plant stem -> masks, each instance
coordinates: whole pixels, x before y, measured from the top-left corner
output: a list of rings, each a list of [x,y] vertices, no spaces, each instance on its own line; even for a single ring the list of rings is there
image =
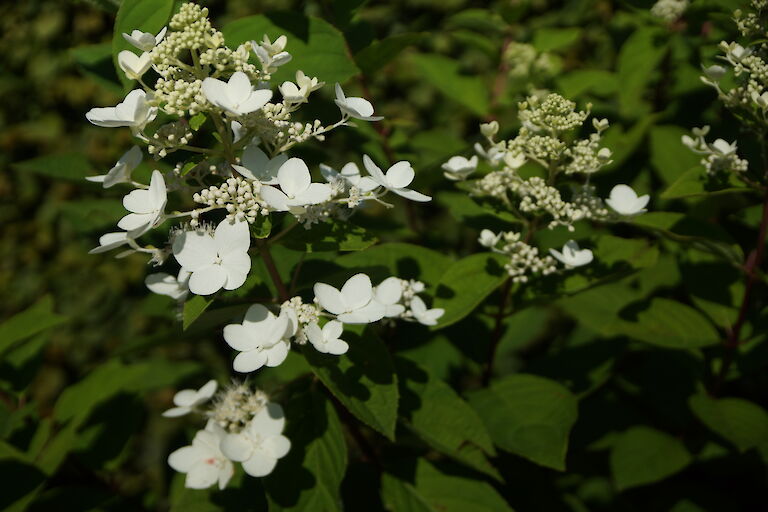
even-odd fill
[[[746,319],[754,286],[759,277],[759,268],[763,258],[766,241],[766,235],[768,231],[768,190],[767,188],[763,201],[762,216],[755,247],[746,258],[744,269],[746,276],[745,288],[736,322],[729,330],[725,343],[725,351],[722,364],[713,389],[715,393],[719,392],[727,376],[729,370],[734,360],[741,341],[741,331]]]
[[[489,104],[489,112],[492,112],[498,104],[499,100],[502,96],[506,88],[509,69],[509,62],[504,56],[508,47],[512,43],[513,39],[511,36],[507,36],[504,41],[501,48],[499,64],[491,94],[491,98]],[[486,122],[492,121],[496,119],[496,116],[490,113],[485,118]]]
[[[270,252],[268,244],[264,240],[258,239],[256,243],[262,258],[273,282],[278,292],[278,295],[281,302],[289,299],[290,295],[286,286],[282,280]]]

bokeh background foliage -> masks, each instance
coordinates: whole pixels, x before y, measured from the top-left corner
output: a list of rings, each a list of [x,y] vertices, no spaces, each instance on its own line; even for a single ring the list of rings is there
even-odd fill
[[[409,159],[417,171],[417,187],[437,197],[429,208],[401,204],[392,212],[373,210],[359,220],[382,244],[335,259],[319,238],[303,262],[305,280],[355,267],[424,280],[446,312],[442,329],[402,326],[349,340],[356,349],[336,367],[314,354],[315,378],[301,356],[250,379],[284,403],[294,450],[265,481],[240,478],[225,492],[187,491],[165,464],[166,455],[190,437],[192,426],[160,418],[175,389],[215,376],[226,382],[230,363],[218,327],[242,313],[243,304],[188,307],[181,327],[173,302],[144,290],[145,260],[85,254],[122,214],[119,192],[108,194],[82,178],[105,171],[130,143],[128,131],[96,129],[83,118],[92,105],[114,104],[126,90],[113,65],[115,15],[120,29],[131,30],[133,0],[97,0],[74,2],[31,0],[0,5],[2,63],[0,81],[0,301],[3,321],[0,326],[0,507],[9,510],[310,510],[378,510],[423,512],[528,511],[707,511],[764,509],[768,452],[766,309],[765,282],[758,283],[739,346],[728,353],[721,344],[737,317],[744,286],[739,267],[754,246],[760,201],[737,186],[713,194],[699,178],[703,169],[679,139],[690,127],[711,124],[715,135],[731,140],[743,134],[698,78],[700,62],[711,63],[719,40],[736,38],[729,14],[740,5],[730,0],[695,0],[681,19],[667,26],[649,15],[650,3],[596,0],[475,2],[463,0],[360,1],[205,1],[230,43],[287,32],[295,61],[281,71],[286,77],[297,68],[371,98],[386,121],[342,132],[300,154],[310,162],[340,165],[366,152],[385,160]],[[477,204],[443,178],[439,165],[453,154],[471,154],[479,121],[497,119],[506,135],[516,130],[516,105],[533,87],[557,91],[612,122],[606,138],[615,162],[595,183],[603,196],[618,181],[652,194],[651,213],[608,231],[583,223],[575,235],[592,242],[598,264],[558,286],[525,287],[513,293],[509,317],[499,323],[499,262],[477,246],[478,229],[510,227],[509,219],[489,205]],[[277,256],[281,272],[290,276],[308,242],[299,238]],[[535,66],[513,59],[508,48],[522,41],[545,58]],[[256,295],[272,286],[257,263],[248,289]],[[150,23],[161,27],[174,4],[157,0]],[[536,242],[555,247],[573,235],[555,230]],[[328,89],[326,103],[311,114],[330,120],[335,109]],[[756,142],[743,137],[739,146],[756,166]],[[499,341],[491,373],[486,368],[492,341]],[[345,235],[350,248],[366,246],[353,233]]]

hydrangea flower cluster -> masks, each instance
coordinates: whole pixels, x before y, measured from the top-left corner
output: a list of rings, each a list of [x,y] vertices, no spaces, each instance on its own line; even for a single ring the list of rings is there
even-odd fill
[[[508,75],[512,80],[519,81],[527,81],[532,78],[539,80],[545,79],[555,75],[559,70],[561,66],[561,62],[557,56],[548,52],[538,52],[534,46],[530,44],[512,41],[504,48],[503,58],[507,64],[508,68]]]
[[[767,4],[764,0],[753,0],[751,3],[752,11],[745,13],[739,10],[734,12],[734,18],[741,33],[748,40],[745,45],[732,41],[721,41],[720,48],[722,55],[718,56],[722,64],[714,64],[703,69],[704,73],[701,79],[705,84],[712,87],[717,91],[719,99],[749,125],[763,130],[768,122],[768,44],[765,40],[765,27],[768,20],[765,8]],[[734,80],[724,80],[727,76]]]
[[[479,170],[481,159],[488,171],[470,184],[470,193],[477,196],[485,196],[500,203],[523,224],[524,230],[495,233],[489,230],[482,230],[479,240],[481,245],[510,258],[505,268],[514,282],[525,283],[531,275],[547,275],[556,271],[558,262],[568,269],[588,264],[594,259],[590,249],[581,249],[574,240],[567,242],[561,251],[552,249],[544,256],[531,242],[535,230],[545,227],[550,230],[562,226],[573,232],[575,222],[582,220],[609,221],[640,214],[645,211],[650,196],[639,196],[628,185],[616,185],[606,201],[597,196],[594,187],[589,184],[590,176],[611,162],[611,151],[601,145],[602,134],[610,125],[606,119],[592,121],[593,132],[586,138],[577,138],[576,133],[586,122],[590,112],[576,110],[576,104],[555,93],[542,97],[532,96],[519,104],[519,116],[522,126],[513,139],[496,141],[500,125],[495,121],[481,125],[480,129],[488,144],[475,144],[476,155],[470,158],[455,156],[442,165],[446,178],[461,182]]]
[[[747,171],[748,167],[748,162],[744,159],[740,158],[737,153],[737,141],[731,143],[719,138],[711,143],[706,143],[705,136],[709,133],[710,127],[708,126],[692,129],[693,137],[686,135],[682,137],[683,144],[696,153],[702,155],[701,164],[705,167],[707,175],[711,177],[721,176],[731,173],[741,174]]]
[[[183,303],[191,294],[209,296],[241,288],[252,270],[251,249],[257,243],[267,266],[272,262],[264,231],[286,214],[295,220],[286,229],[301,224],[307,229],[318,223],[346,220],[369,200],[393,207],[382,198],[390,192],[405,199],[424,203],[432,198],[409,188],[416,174],[409,163],[401,160],[383,171],[367,154],[361,157],[366,176],[354,162],[337,169],[324,165],[318,169],[323,181],[315,181],[307,163],[285,153],[296,145],[311,139],[322,141],[332,129],[353,125],[352,119],[369,122],[381,120],[367,99],[347,95],[337,83],[334,98],[341,119],[330,125],[318,120],[304,123],[293,118],[324,83],[297,70],[294,81],[272,84],[272,74],[291,60],[286,36],[250,41],[231,49],[222,34],[211,25],[206,8],[186,2],[157,35],[136,30],[123,36],[137,51],[122,51],[117,60],[126,77],[139,85],[115,106],[92,108],[85,117],[97,127],[128,127],[157,163],[173,153],[174,165],[157,165],[148,185],[133,180],[132,173],[144,159],[140,146],[133,146],[106,174],[89,179],[108,188],[124,183],[135,188],[122,199],[127,213],[118,223],[119,230],[103,235],[92,254],[123,248],[117,258],[138,252],[148,254],[155,265],[172,264],[176,270],[148,275],[145,283],[150,290]],[[317,282],[310,303],[281,289],[279,309],[258,303],[249,306],[242,323],[225,326],[223,340],[236,351],[232,368],[244,374],[283,363],[292,344],[309,345],[323,354],[342,355],[350,348],[343,334],[345,325],[397,319],[435,325],[443,310],[429,308],[416,294],[424,290],[423,284],[390,277],[374,287],[367,275],[357,273],[339,289]],[[175,451],[168,460],[171,467],[186,474],[187,487],[225,486],[233,474],[233,462],[240,462],[248,475],[266,476],[290,449],[290,443],[282,434],[285,421],[281,407],[244,385],[235,385],[217,396],[210,410],[200,407],[216,393],[213,380],[198,390],[179,391],[166,417],[201,412],[208,420],[191,445]],[[174,219],[182,219],[157,246],[141,241],[147,237],[162,238],[156,229]],[[206,146],[205,140],[216,140],[213,147]]]
[[[689,0],[657,0],[657,2],[652,6],[650,11],[653,16],[667,23],[672,23],[678,20],[688,8],[689,4]]]

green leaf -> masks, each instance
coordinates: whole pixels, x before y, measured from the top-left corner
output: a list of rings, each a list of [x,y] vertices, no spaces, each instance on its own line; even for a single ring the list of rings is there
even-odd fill
[[[509,277],[503,266],[508,261],[503,256],[491,253],[478,253],[462,259],[454,263],[443,275],[439,282],[433,307],[445,309],[445,313],[438,323],[439,328],[445,327],[459,321],[468,315],[489,295]]]
[[[668,434],[649,427],[637,426],[631,428],[620,435],[613,445],[610,457],[611,471],[618,490],[623,490],[660,481],[682,470],[691,462],[691,456],[683,444],[678,440]]]
[[[565,459],[570,431],[577,418],[577,401],[575,396],[566,388],[554,381],[533,375],[515,374],[496,381],[487,389],[471,393],[468,397],[471,405],[478,411],[496,445],[504,450],[521,456],[541,465],[562,471],[565,470]]]
[[[340,357],[322,354],[311,348],[304,351],[312,370],[319,379],[344,406],[359,419],[391,440],[394,440],[399,396],[395,371],[388,352],[382,341],[369,331],[359,336],[348,330],[343,333],[343,339],[349,343],[349,351]]]
[[[371,75],[385,66],[406,48],[415,44],[425,37],[421,34],[398,34],[381,40],[375,41],[355,54],[354,58],[357,65],[365,75]]]
[[[281,243],[284,247],[294,250],[304,252],[345,251],[360,251],[367,248],[376,243],[377,239],[363,228],[347,222],[328,221],[314,226],[309,229],[305,229],[300,226],[295,228],[282,239]]]
[[[87,176],[92,175],[92,168],[85,156],[81,153],[64,153],[66,154],[49,155],[38,157],[20,162],[14,163],[13,166],[17,171],[24,172],[28,172],[48,177],[64,180],[68,180],[80,182]]]
[[[458,61],[437,54],[420,54],[410,56],[413,70],[418,72],[433,86],[449,98],[467,107],[474,113],[481,116],[486,115],[489,110],[489,88],[481,77],[461,74]]]
[[[485,482],[444,472],[423,459],[419,459],[414,470],[406,471],[414,476],[407,477],[386,473],[382,474],[382,500],[387,510],[394,512],[512,512],[511,508],[492,486]]]
[[[364,251],[343,255],[333,261],[345,268],[364,270],[374,277],[384,279],[390,276],[395,276],[405,279],[418,279],[432,286],[436,286],[438,281],[452,263],[451,259],[439,252],[415,245],[403,243],[385,243],[370,248]],[[375,267],[380,267],[382,271],[376,272]]]
[[[265,33],[273,40],[284,33],[288,39],[287,50],[293,57],[291,61],[281,67],[273,76],[278,83],[284,80],[295,80],[296,70],[302,70],[309,76],[317,77],[321,80],[331,84],[335,82],[344,82],[359,72],[348,50],[343,34],[337,29],[322,19],[311,16],[307,17],[295,12],[276,12],[263,15],[258,15],[241,18],[226,25],[222,30],[228,46],[233,47],[251,40],[260,41]]]
[[[167,23],[171,16],[174,6],[174,0],[122,0],[116,17],[112,42],[112,53],[114,65],[117,75],[125,88],[133,88],[136,82],[126,78],[124,72],[120,69],[117,59],[118,54],[125,49],[138,54],[139,50],[134,47],[123,38],[122,33],[130,33],[135,30],[157,34]]]
[[[183,321],[182,324],[183,330],[187,330],[213,302],[213,297],[193,296],[184,303],[182,317]]]
[[[189,124],[193,131],[198,131],[207,120],[207,116],[204,113],[200,112],[195,115],[189,119]]]
[[[714,188],[708,184],[702,167],[699,165],[689,169],[677,178],[660,196],[663,199],[672,199],[710,195],[728,194],[733,193],[750,192],[751,190],[743,185],[735,176],[729,174],[729,183],[730,187],[724,188]]]
[[[428,370],[419,366],[410,360],[399,358],[396,362],[401,399],[400,408],[400,416],[405,425],[432,447],[460,462],[500,480],[500,475],[489,463],[484,454],[495,455],[492,441],[477,413],[446,383],[430,374]]]
[[[45,296],[32,306],[24,311],[14,316],[0,324],[0,354],[2,354],[12,347],[18,342],[31,337],[45,330],[60,324],[68,320],[67,317],[57,314],[53,310],[53,299],[49,296]]]
[[[112,230],[117,221],[127,213],[121,201],[117,199],[83,199],[63,202],[59,205],[62,217],[68,221],[72,228],[81,233],[88,233],[100,230]]]
[[[695,166],[702,170],[699,164],[700,156],[693,152],[682,143],[681,138],[690,132],[677,126],[659,125],[651,128],[650,135],[651,164],[666,185],[670,185],[688,170]]]
[[[565,48],[572,45],[580,39],[582,33],[582,29],[577,27],[571,27],[567,28],[540,28],[534,32],[533,45],[539,52],[548,52]]]
[[[258,215],[255,220],[250,226],[250,230],[252,235],[257,238],[262,239],[267,238],[270,236],[272,228],[272,224],[270,216],[266,216]]]
[[[667,51],[667,45],[657,44],[655,40],[660,31],[654,27],[642,27],[634,31],[621,47],[618,58],[617,69],[620,83],[619,94],[619,103],[621,115],[627,118],[639,118],[648,113],[650,108],[645,99],[649,84],[654,80],[661,61]]]
[[[714,432],[732,443],[741,453],[756,447],[760,451],[764,459],[768,459],[768,412],[757,404],[740,398],[725,398],[717,399],[702,394],[692,396],[689,400],[689,406],[698,419]]]
[[[56,421],[63,422],[71,421],[75,424],[79,424],[86,419],[94,407],[119,393],[129,392],[140,392],[172,385],[200,371],[201,367],[199,363],[174,361],[163,359],[152,359],[127,365],[116,359],[112,359],[92,371],[80,381],[64,390],[55,404],[53,416]]]
[[[575,98],[589,92],[599,96],[607,96],[615,93],[618,89],[619,82],[616,74],[608,71],[598,70],[578,70],[564,74],[556,79],[557,86],[564,96],[568,98]]]
[[[274,472],[267,477],[264,482],[270,504],[270,512],[307,511],[317,511],[330,512],[343,510],[339,492],[340,486],[345,474],[347,465],[347,447],[340,421],[332,404],[318,389],[305,389],[291,394],[291,400],[284,404],[287,418],[287,426],[285,434],[291,441],[291,450],[287,456],[280,460]],[[314,481],[310,487],[299,476],[308,472]],[[307,382],[301,384],[306,388]]]
[[[71,49],[70,54],[83,73],[94,81],[108,90],[118,95],[122,95],[123,89],[113,63],[112,56],[112,43],[102,43],[100,44],[81,46]]]
[[[658,259],[659,251],[657,247],[649,244],[647,240],[643,239],[629,239],[607,235],[603,235],[598,239],[595,254],[596,260],[602,264],[611,265],[616,265],[627,264],[634,268],[642,268],[655,265]]]
[[[679,302],[663,298],[654,298],[647,307],[637,313],[632,321],[616,321],[612,326],[612,331],[616,334],[621,334],[665,348],[684,349],[698,348],[715,344],[720,341],[720,336],[709,320],[696,310]]]

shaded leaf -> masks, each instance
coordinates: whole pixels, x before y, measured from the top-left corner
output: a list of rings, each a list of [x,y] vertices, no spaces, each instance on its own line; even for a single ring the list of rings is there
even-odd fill
[[[660,481],[682,470],[691,462],[691,457],[684,445],[679,441],[668,434],[652,428],[643,426],[635,426],[626,431],[616,439],[610,455],[611,472],[617,487],[621,490]]]

